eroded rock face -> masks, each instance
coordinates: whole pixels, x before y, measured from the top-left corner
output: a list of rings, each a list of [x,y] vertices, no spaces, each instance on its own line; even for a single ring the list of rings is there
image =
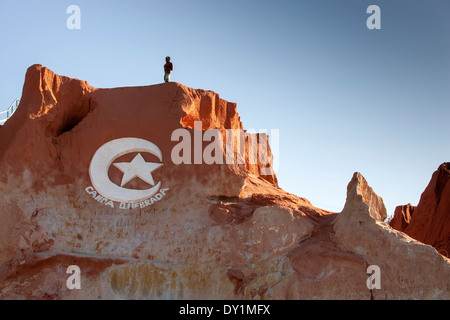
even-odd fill
[[[410,223],[416,207],[411,205],[410,203],[406,205],[397,206],[395,209],[394,215],[392,219],[389,223],[391,227],[395,229],[400,231],[404,231]]]
[[[272,171],[263,175],[261,169],[268,168],[266,163],[250,163],[249,157],[259,157],[258,148],[268,137],[246,135],[243,141],[245,152],[235,157],[236,162],[209,163],[204,159],[196,159],[196,148],[219,159],[226,156],[226,142],[218,149],[210,150],[213,137],[208,130],[216,128],[226,141],[226,129],[243,130],[234,103],[227,102],[211,91],[192,89],[177,83],[162,84],[144,87],[97,89],[82,81],[60,76],[36,64],[28,69],[20,107],[0,130],[0,298],[5,299],[123,299],[360,299],[400,297],[407,298],[448,298],[449,262],[430,247],[416,242],[381,222],[386,216],[382,199],[375,194],[361,175],[355,174],[349,188],[349,194],[343,213],[336,214],[315,207],[307,200],[288,193],[278,187],[276,176]],[[366,285],[368,264],[378,264],[382,271],[382,290],[369,290]],[[68,290],[66,268],[78,264],[82,273],[82,290]],[[117,200],[113,191],[118,190],[130,196],[155,188],[156,192],[146,198],[133,201]],[[126,150],[120,150],[110,141],[125,141]],[[190,163],[174,163],[174,153]],[[179,147],[183,137],[189,139],[185,149]],[[271,159],[270,148],[260,154]],[[257,141],[256,149],[250,148],[251,141]]]
[[[372,207],[365,200],[375,198],[373,190],[369,189],[366,181],[360,174],[356,173],[347,188],[347,200],[343,211],[339,214],[334,222],[335,237],[340,246],[356,254],[365,261],[366,265],[375,265],[380,268],[381,276],[381,289],[372,289],[371,294],[374,299],[448,299],[450,284],[450,261],[438,254],[433,247],[423,244],[392,228],[387,224],[374,218]],[[381,207],[379,203],[375,207],[378,211]]]
[[[402,231],[413,238],[422,242],[433,246],[441,254],[449,258],[450,248],[450,163],[447,162],[440,165],[437,171],[433,173],[431,180],[423,193],[417,206],[415,207],[410,206],[404,209],[403,206],[397,207],[393,218],[390,225],[397,230]]]
[[[362,202],[369,207],[370,216],[374,219],[378,221],[383,221],[386,219],[387,215],[386,209],[382,198],[376,194],[373,190],[368,184],[364,177],[358,172],[355,172],[347,188],[347,201],[344,208],[344,211],[349,211],[345,209],[347,205],[352,205],[352,202],[348,201],[349,196],[357,195],[362,197]]]

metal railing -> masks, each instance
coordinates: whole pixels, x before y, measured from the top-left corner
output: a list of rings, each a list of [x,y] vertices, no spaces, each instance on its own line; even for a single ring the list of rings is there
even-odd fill
[[[8,120],[16,110],[20,102],[20,98],[19,100],[18,98],[14,100],[6,111],[0,112],[0,118],[3,118],[0,120],[0,124],[2,124]],[[6,118],[4,115],[2,114],[6,114]]]

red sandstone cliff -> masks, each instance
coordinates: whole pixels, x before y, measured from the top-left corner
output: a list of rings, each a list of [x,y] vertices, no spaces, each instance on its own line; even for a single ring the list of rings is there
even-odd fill
[[[402,231],[404,231],[410,223],[416,207],[412,205],[409,202],[409,204],[398,206],[395,208],[394,215],[391,221],[389,222],[390,226],[397,230]]]
[[[103,89],[92,88],[87,82],[58,75],[37,64],[27,71],[21,102],[17,112],[0,129],[0,286],[0,298],[5,299],[371,299],[450,299],[450,261],[433,249],[382,223],[387,214],[382,200],[371,188],[361,174],[355,173],[347,188],[347,200],[342,213],[332,213],[313,206],[308,200],[279,189],[275,173],[261,174],[261,170],[270,166],[263,163],[250,163],[250,158],[272,158],[270,149],[258,149],[268,137],[261,135],[244,135],[245,152],[237,154],[231,163],[210,163],[195,152],[218,159],[226,158],[226,142],[219,148],[210,148],[215,133],[226,140],[226,129],[244,129],[234,103],[227,102],[211,91],[197,90],[175,83],[138,87]],[[82,272],[82,290],[71,290],[66,287],[68,265],[78,265]],[[379,266],[382,273],[381,289],[367,288],[368,267],[372,265]],[[190,163],[174,161],[174,157],[182,158]],[[136,193],[149,195],[131,199]],[[182,136],[188,140],[179,148]],[[125,194],[131,196],[128,200],[120,198]],[[256,149],[249,147],[256,140]]]
[[[393,218],[390,225],[394,228],[405,233],[415,239],[435,247],[438,252],[448,257],[450,252],[450,163],[447,162],[440,165],[437,171],[433,173],[431,180],[425,190],[422,194],[419,202],[416,207],[409,205],[397,207]]]

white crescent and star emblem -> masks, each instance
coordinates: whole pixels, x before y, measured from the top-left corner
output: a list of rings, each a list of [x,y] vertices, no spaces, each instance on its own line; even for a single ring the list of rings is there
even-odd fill
[[[89,172],[92,184],[96,191],[104,197],[116,201],[124,203],[134,203],[142,201],[151,197],[157,193],[160,187],[161,181],[155,185],[152,172],[162,166],[162,163],[146,162],[140,152],[147,152],[153,154],[162,162],[162,154],[159,148],[153,143],[143,139],[135,138],[120,138],[106,143],[99,148],[95,153],[90,163]],[[124,185],[136,177],[141,179],[154,187],[142,190],[123,188]],[[110,180],[107,172],[112,164],[124,173],[123,174],[121,185],[117,185]],[[113,163],[118,157],[132,152],[139,152],[131,162],[125,162]]]

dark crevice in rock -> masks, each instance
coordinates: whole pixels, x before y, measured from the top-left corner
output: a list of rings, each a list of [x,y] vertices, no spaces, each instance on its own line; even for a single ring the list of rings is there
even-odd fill
[[[218,202],[238,202],[240,199],[237,197],[230,197],[222,195],[218,195],[220,196],[208,196],[207,199],[211,201]]]
[[[252,217],[254,212],[261,205],[245,203],[234,203],[230,202],[228,203],[220,201],[216,204],[211,205],[208,210],[211,218],[216,222],[220,224],[239,224],[243,223],[247,221]]]
[[[82,122],[84,118],[88,115],[91,110],[91,97],[86,97],[82,102],[80,106],[71,108],[71,112],[63,118],[59,124],[57,129],[56,136],[58,137],[64,134],[73,130],[76,126]]]

